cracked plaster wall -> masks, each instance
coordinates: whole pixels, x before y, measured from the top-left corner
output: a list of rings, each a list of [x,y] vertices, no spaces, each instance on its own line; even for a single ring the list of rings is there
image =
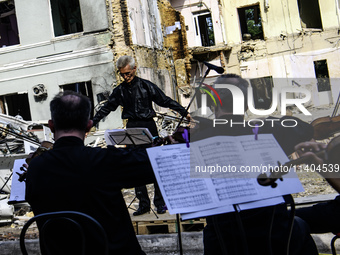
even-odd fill
[[[185,29],[176,29],[170,34],[166,33],[167,27],[175,26],[175,22],[180,22],[181,28],[185,28],[184,19],[166,0],[150,1],[146,4],[144,0],[133,1],[129,0],[111,0],[113,22],[112,37],[112,42],[115,61],[121,56],[129,54],[135,57],[138,69],[137,74],[144,78],[148,79],[160,86],[167,95],[177,100],[185,106],[186,100],[185,98],[190,91],[189,87],[190,57],[187,47],[186,33]],[[118,75],[117,79],[113,86],[117,85],[123,80]]]
[[[173,63],[175,61],[183,59],[186,61],[190,57],[187,48],[187,44],[186,33],[184,29],[174,31],[172,34],[165,34],[165,28],[174,25],[176,21],[181,22],[183,28],[184,26],[184,18],[175,10],[171,6],[166,0],[162,0],[156,1],[159,13],[160,20],[154,20],[154,9],[149,8],[147,13],[142,13],[142,15],[149,15],[149,20],[153,20],[153,22],[148,22],[151,28],[158,28],[158,24],[153,24],[156,22],[160,22],[160,28],[163,30],[158,32],[157,36],[149,28],[150,34],[136,35],[131,34],[137,31],[131,31],[131,27],[137,27],[136,24],[131,25],[132,20],[126,17],[137,14],[143,11],[142,7],[142,2],[138,1],[134,1],[132,6],[128,5],[130,1],[122,0],[112,0],[112,6],[113,26],[112,33],[113,49],[116,59],[125,54],[135,54],[138,61],[139,66],[152,67],[162,69],[164,68],[169,69]],[[150,45],[146,44],[145,41],[147,36],[158,41],[156,44]],[[142,41],[133,42],[132,38],[137,37],[141,38],[143,35],[144,39]],[[185,67],[190,70],[190,63]],[[141,19],[135,18],[135,21],[141,21]],[[161,33],[162,39],[159,38],[159,33]],[[157,67],[153,65],[157,63]],[[161,46],[161,39],[163,43]]]
[[[329,104],[336,102],[340,90],[337,78],[340,78],[340,65],[338,60],[340,56],[339,47],[340,36],[339,35],[340,24],[339,19],[339,6],[336,0],[326,0],[318,1],[319,3],[322,25],[322,30],[314,29],[302,29],[297,0],[262,1],[250,0],[223,0],[222,4],[224,20],[225,24],[229,24],[225,27],[226,33],[227,43],[233,48],[227,62],[227,71],[240,74],[246,78],[253,78],[271,76],[274,78],[293,78],[297,79],[310,78],[315,78],[314,61],[326,59],[328,64],[329,76],[333,79],[331,91],[318,92],[316,82],[308,83],[303,85],[313,93],[312,97],[312,101],[315,106]],[[242,41],[238,18],[237,9],[255,4],[259,4],[261,13],[264,36],[264,40],[256,40]],[[267,7],[264,2],[268,3]]]
[[[162,88],[167,95],[181,102],[182,89],[178,95],[178,87],[187,86],[188,72],[190,65],[186,48],[186,35],[185,30],[174,31],[170,36],[165,33],[167,26],[173,26],[176,21],[181,21],[181,27],[184,27],[183,19],[166,0],[99,0],[91,4],[91,0],[80,0],[84,29],[84,33],[81,32],[58,37],[54,36],[50,8],[47,0],[37,0],[39,4],[32,6],[23,1],[16,1],[16,12],[20,37],[20,45],[11,46],[0,49],[0,95],[11,95],[19,92],[28,94],[29,104],[32,120],[47,120],[49,116],[48,104],[54,95],[59,92],[60,86],[73,83],[91,81],[92,85],[94,105],[99,104],[97,96],[102,93],[107,94],[111,92],[113,87],[122,81],[115,67],[115,62],[120,56],[128,54],[133,55],[137,60],[139,68],[139,75],[154,82]],[[143,22],[144,29],[137,29],[144,37],[145,41],[137,41],[133,39],[137,30],[131,29],[130,16],[133,7]],[[37,101],[33,94],[32,87],[37,84],[44,84],[47,90],[47,99]],[[120,111],[108,115],[107,126],[101,128],[117,128],[121,126]]]

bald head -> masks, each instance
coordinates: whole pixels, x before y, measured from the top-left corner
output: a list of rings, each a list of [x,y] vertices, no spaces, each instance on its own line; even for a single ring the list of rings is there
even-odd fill
[[[77,130],[82,131],[86,130],[88,122],[90,118],[91,104],[90,100],[87,97],[75,92],[71,91],[65,91],[56,95],[50,104],[51,115],[54,125],[55,130],[59,130],[68,131]]]

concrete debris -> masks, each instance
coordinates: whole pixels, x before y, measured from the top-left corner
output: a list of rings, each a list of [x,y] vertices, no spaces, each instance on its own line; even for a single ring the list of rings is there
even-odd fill
[[[15,214],[15,206],[8,204],[11,191],[12,168],[15,160],[18,159],[27,158],[29,153],[38,147],[44,136],[44,130],[43,125],[23,120],[19,115],[15,116],[15,117],[3,114],[0,114],[0,223],[7,223],[13,221]]]
[[[9,205],[8,202],[9,195],[0,195],[0,223],[6,223],[11,222],[14,214],[14,207],[13,205]]]

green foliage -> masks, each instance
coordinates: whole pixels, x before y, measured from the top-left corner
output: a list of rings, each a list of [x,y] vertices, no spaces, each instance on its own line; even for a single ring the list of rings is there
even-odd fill
[[[256,17],[254,8],[250,8],[245,10],[245,14],[247,23],[247,29],[249,34],[251,34],[252,38],[252,39],[256,39],[260,37],[262,37],[263,29],[262,31],[262,26],[261,17],[259,16]]]

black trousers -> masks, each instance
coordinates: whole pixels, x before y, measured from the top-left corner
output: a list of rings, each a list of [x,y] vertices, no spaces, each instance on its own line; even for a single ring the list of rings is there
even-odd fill
[[[281,205],[259,208],[242,211],[238,214],[243,226],[238,225],[238,218],[235,213],[227,213],[206,217],[207,224],[203,231],[204,255],[223,255],[227,254],[234,255],[243,255],[245,246],[250,254],[272,255],[287,255],[286,251],[287,247],[290,228],[289,219],[289,215],[285,204]],[[294,221],[289,250],[289,255],[318,255],[317,249],[313,239],[310,235],[308,225],[303,221],[296,218]]]
[[[312,206],[297,209],[295,215],[299,217],[305,221],[309,225],[311,233],[326,233],[331,232],[336,233],[340,232],[340,194],[334,200],[327,202],[319,203]]]
[[[134,128],[141,127],[148,128],[150,132],[154,137],[158,136],[158,132],[157,127],[153,119],[139,120],[131,120],[129,119],[126,126],[128,128]],[[143,186],[135,187],[135,192],[136,196],[139,200],[139,207],[142,208],[150,208],[151,205],[146,186],[145,185]],[[157,207],[166,205],[165,204],[165,203],[157,183],[154,183],[154,205]],[[144,147],[149,147],[152,145],[147,145]]]

